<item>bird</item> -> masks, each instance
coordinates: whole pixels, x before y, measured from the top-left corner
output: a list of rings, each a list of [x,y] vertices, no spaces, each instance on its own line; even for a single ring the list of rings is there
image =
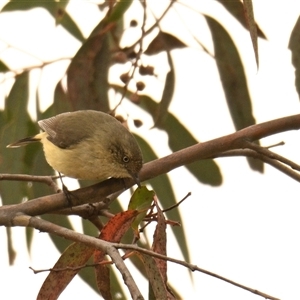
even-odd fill
[[[35,142],[42,142],[46,160],[51,167],[58,172],[66,176],[82,180],[97,180],[102,181],[109,178],[133,178],[136,184],[140,187],[140,182],[138,174],[142,167],[143,163],[142,153],[137,142],[131,133],[114,117],[106,113],[93,110],[81,110],[77,111],[62,113],[52,117],[38,121],[38,125],[43,131],[33,136],[24,138],[8,145],[7,148],[15,148]]]

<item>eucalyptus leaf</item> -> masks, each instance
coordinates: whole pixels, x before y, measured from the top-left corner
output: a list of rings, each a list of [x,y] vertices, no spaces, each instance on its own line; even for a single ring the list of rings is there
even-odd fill
[[[164,209],[170,207],[177,203],[172,186],[169,178],[167,174],[164,174],[148,181],[150,185],[151,185]],[[179,247],[185,260],[188,261],[190,260],[189,252],[186,238],[184,232],[181,227],[172,226],[171,228],[176,239]],[[144,160],[146,162],[154,160],[158,158],[154,152],[151,146],[141,137],[135,134],[135,137],[142,151]],[[179,222],[181,224],[184,222],[180,214],[180,207],[175,209],[169,210],[165,213],[168,219]]]
[[[0,60],[0,72],[6,72],[10,70],[4,62]]]
[[[0,173],[21,174],[26,174],[28,170],[27,166],[24,160],[25,151],[26,151],[24,147],[12,149],[5,146],[15,141],[28,135],[28,125],[32,121],[28,114],[27,109],[29,90],[29,76],[27,72],[25,72],[17,76],[14,84],[5,102],[5,111],[1,113],[2,117],[2,121],[1,136],[2,146],[0,150],[0,155],[2,158],[0,166]],[[8,181],[0,181],[0,191],[3,204],[11,204],[21,202],[23,198],[28,196],[28,186],[26,182]]]
[[[295,69],[295,86],[299,97],[300,95],[300,17],[298,17],[297,22],[296,22],[291,34],[289,42],[289,46],[288,46],[292,53],[292,63]]]
[[[248,29],[247,23],[246,21],[244,9],[243,4],[240,0],[229,0],[231,1],[225,0],[216,0],[221,3],[224,7],[232,16],[236,18],[237,22],[238,20],[242,26],[246,29]],[[257,29],[257,35],[261,38],[266,39],[266,37],[262,30],[261,29],[256,23],[255,25]]]
[[[233,41],[228,33],[220,23],[214,19],[208,16],[206,16],[207,23],[211,31],[215,52],[215,58],[229,110],[231,115],[232,120],[235,126],[236,130],[239,130],[252,125],[256,123],[252,110],[252,106],[243,64],[241,60],[237,49]],[[263,162],[255,159],[247,159],[251,168],[256,171],[263,172]]]

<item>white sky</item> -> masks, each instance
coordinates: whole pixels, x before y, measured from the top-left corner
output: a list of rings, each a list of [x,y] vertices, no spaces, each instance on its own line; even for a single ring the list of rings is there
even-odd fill
[[[192,195],[180,208],[185,220],[183,226],[189,242],[192,263],[240,283],[282,299],[300,299],[299,285],[300,251],[299,184],[267,165],[263,175],[251,171],[244,158],[224,158],[217,160],[224,177],[224,183],[219,189],[200,184],[183,167],[170,172],[178,201],[191,191]],[[256,19],[269,41],[259,41],[260,68],[257,73],[250,39],[236,21],[231,19],[217,3],[209,0],[200,2],[190,1],[191,5],[198,5],[199,10],[222,19],[238,44],[246,67],[256,120],[260,122],[299,113],[299,100],[294,87],[294,70],[290,63],[290,53],[287,48],[290,33],[300,13],[300,3],[296,1],[254,1]],[[213,60],[200,50],[194,42],[192,49],[173,51],[172,55],[176,63],[176,94],[170,108],[201,142],[230,133],[234,131]],[[16,13],[13,18],[7,14],[0,14],[0,57],[11,58],[10,66],[15,69],[25,61],[39,63],[38,59],[33,60],[25,54],[19,62],[16,50],[3,51],[7,43],[46,60],[72,56],[79,44],[75,39],[66,37],[64,30],[55,27],[54,22],[44,11],[36,10],[30,19],[41,18],[38,24],[29,22],[26,13]],[[60,256],[45,234],[36,232],[31,255],[27,254],[23,228],[13,228],[17,258],[14,267],[8,267],[6,252],[5,229],[0,227],[0,242],[2,249],[0,278],[2,295],[8,295],[12,299],[18,298],[33,299],[47,274],[34,275],[27,267],[31,266],[37,269],[50,268]],[[191,284],[189,274],[183,267],[168,263],[169,279],[185,299],[263,299],[255,295],[203,274],[195,272],[191,275],[194,280]],[[299,132],[289,132],[262,140],[262,145],[269,145],[284,140],[286,145],[275,150],[282,154],[298,163],[300,159]],[[93,12],[87,1],[72,0],[69,8],[83,26],[86,35],[97,22],[98,14]],[[149,132],[150,118],[146,118],[146,126],[135,131],[148,137],[160,157],[169,154],[171,149],[157,146],[164,143],[165,135],[155,130]],[[99,298],[79,279],[75,279],[59,299],[69,299],[83,295],[90,300]],[[48,91],[56,82],[50,78],[54,68],[49,67],[42,73],[46,89],[40,91],[45,107],[53,97]],[[177,16],[173,12],[162,25],[166,31],[175,31],[184,38],[188,37],[180,31],[181,24],[170,20]],[[192,16],[184,16],[188,26],[198,35],[205,24]],[[168,256],[180,258],[169,229]],[[62,73],[68,62],[63,61],[57,64]],[[10,85],[6,83],[0,85],[1,96]],[[203,38],[205,43],[212,51],[212,45],[208,36]],[[61,41],[60,46],[52,47],[54,41]],[[146,283],[141,283],[141,290],[146,292]],[[157,90],[162,87],[162,82],[157,82]],[[158,68],[163,72],[166,66],[162,65]],[[88,14],[89,23],[85,22]],[[33,43],[38,37],[38,44]]]

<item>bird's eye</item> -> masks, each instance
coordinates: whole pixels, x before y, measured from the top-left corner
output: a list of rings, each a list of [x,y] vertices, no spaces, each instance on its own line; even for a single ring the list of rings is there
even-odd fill
[[[130,160],[128,156],[123,156],[123,161],[124,163],[128,163]]]

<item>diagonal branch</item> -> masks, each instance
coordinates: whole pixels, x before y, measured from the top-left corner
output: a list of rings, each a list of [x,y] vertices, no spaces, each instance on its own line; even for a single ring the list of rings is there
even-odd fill
[[[194,162],[198,160],[221,156],[224,152],[232,150],[243,149],[247,147],[246,141],[254,141],[271,135],[290,130],[298,130],[300,127],[300,114],[266,122],[248,127],[234,133],[205,142],[194,145],[171,154],[165,157],[146,163],[143,167],[139,175],[141,181],[145,181],[163,174],[167,173],[176,168]],[[34,199],[30,201],[16,205],[4,206],[0,209],[0,225],[11,226],[11,221],[15,215],[21,213],[33,216],[47,213],[61,209],[70,207],[69,202],[64,194],[61,193]],[[103,201],[107,203],[107,197],[116,192],[124,191],[134,185],[133,179],[117,179],[113,178],[94,185],[76,190],[71,192],[70,197],[72,202],[72,206],[76,206],[88,203],[100,202]],[[287,169],[277,166],[277,168],[287,174]],[[290,176],[296,179],[296,173]]]
[[[14,218],[13,222],[14,226],[22,226],[35,228],[42,232],[47,232],[51,234],[55,234],[62,237],[75,242],[79,242],[91,247],[103,251],[110,256],[112,260],[122,275],[125,283],[126,284],[133,299],[144,299],[119,253],[116,249],[128,249],[141,252],[147,255],[179,264],[188,268],[192,271],[198,271],[219,279],[258,295],[268,299],[277,300],[279,299],[267,294],[243,285],[199,267],[195,265],[157,253],[153,251],[141,248],[135,245],[112,243],[82,234],[41,219],[24,215],[19,215]]]
[[[153,251],[142,248],[139,247],[135,245],[121,244],[112,244],[115,248],[122,249],[132,250],[140,252],[150,256],[176,263],[178,264],[186,267],[192,271],[198,271],[226,282],[243,289],[260,296],[266,298],[264,299],[279,300],[278,298],[272,296],[254,289],[238,283],[229,279],[194,265],[181,260],[176,259],[157,253]]]
[[[237,150],[233,150],[227,151],[216,156],[211,158],[229,157],[244,156],[259,159],[264,162],[272,166],[281,172],[295,180],[299,182],[300,182],[300,173],[294,171],[292,167],[294,163],[284,158],[286,162],[290,162],[289,167],[288,167],[279,160],[279,161],[270,156],[264,155],[253,150],[249,149],[239,149]],[[270,153],[274,154],[273,152]]]
[[[82,243],[93,248],[98,249],[104,252],[109,255],[123,276],[124,281],[127,286],[130,293],[133,299],[140,300],[144,299],[135,282],[132,277],[123,260],[118,252],[114,246],[110,243],[106,241],[93,237],[79,233],[44,220],[26,215],[20,214],[14,217],[13,222],[14,226],[20,226],[31,227],[37,229],[42,232],[47,232],[67,239],[73,241]]]

